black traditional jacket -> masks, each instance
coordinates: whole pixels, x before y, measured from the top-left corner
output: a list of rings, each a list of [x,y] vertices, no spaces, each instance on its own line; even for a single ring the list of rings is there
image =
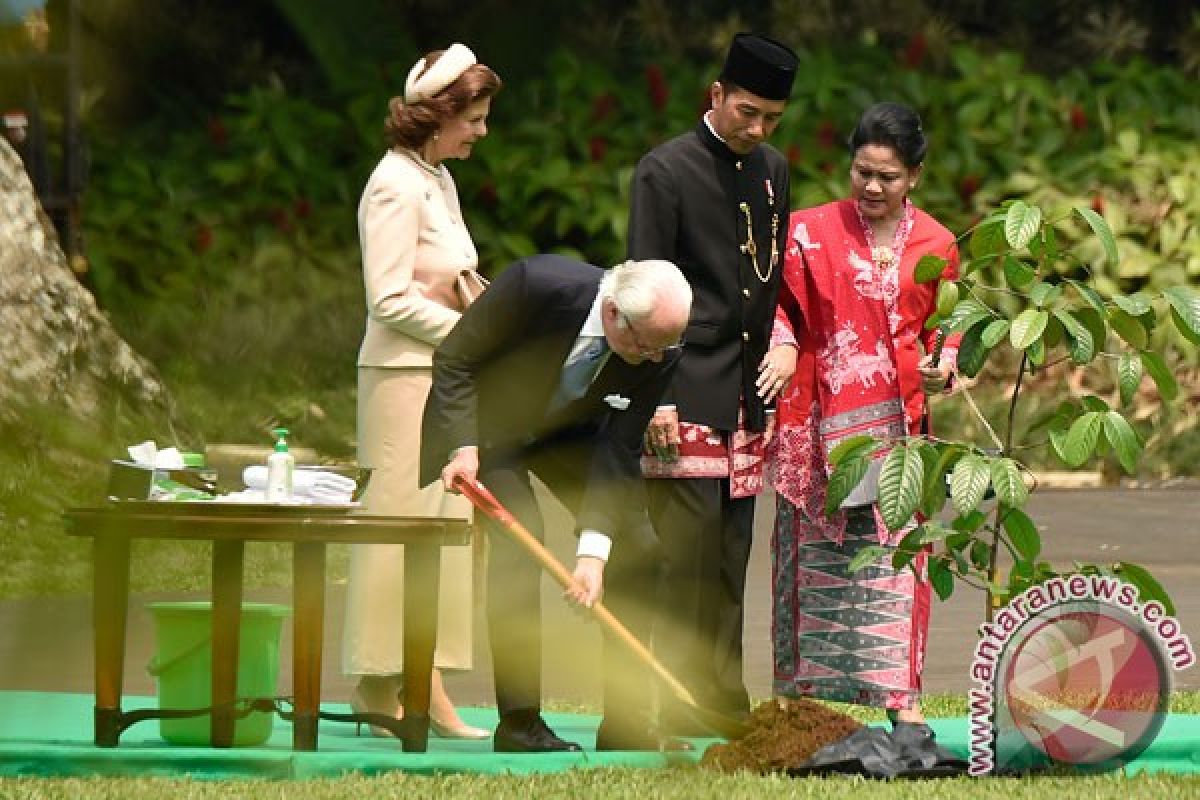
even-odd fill
[[[736,428],[739,403],[744,397],[749,430],[765,428],[764,406],[754,387],[758,365],[768,349],[782,266],[788,210],[789,177],[787,161],[776,149],[764,144],[742,157],[714,136],[702,119],[695,130],[656,147],[640,160],[633,179],[627,255],[634,259],[667,259],[678,265],[692,286],[694,300],[682,357],[664,402],[676,404],[682,420],[728,431]]]

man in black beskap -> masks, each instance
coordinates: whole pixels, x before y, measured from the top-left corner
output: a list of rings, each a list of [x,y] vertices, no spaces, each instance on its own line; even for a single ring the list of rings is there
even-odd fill
[[[747,715],[750,706],[742,672],[743,589],[751,544],[754,496],[742,496],[731,477],[736,437],[765,430],[768,405],[780,387],[773,372],[763,376],[779,285],[788,211],[789,177],[787,160],[766,142],[781,118],[795,77],[797,58],[789,48],[765,36],[739,33],[732,42],[722,71],[710,90],[711,106],[695,129],[655,148],[640,160],[633,179],[628,244],[629,258],[664,258],[677,264],[695,291],[692,314],[684,336],[687,346],[646,435],[653,454],[642,458],[650,516],[663,551],[663,576],[653,637],[655,653],[703,706],[734,716]],[[622,695],[636,690],[617,677],[633,668],[616,647],[607,647],[606,724],[619,727],[618,709],[639,705]],[[661,732],[687,735],[705,732],[669,698],[662,698]]]

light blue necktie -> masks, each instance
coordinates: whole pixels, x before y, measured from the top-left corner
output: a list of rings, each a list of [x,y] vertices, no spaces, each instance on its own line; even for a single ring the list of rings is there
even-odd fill
[[[584,396],[604,363],[610,351],[604,336],[587,337],[589,341],[582,351],[574,354],[574,358],[567,361],[563,367],[559,384],[550,404],[550,411],[556,411]]]

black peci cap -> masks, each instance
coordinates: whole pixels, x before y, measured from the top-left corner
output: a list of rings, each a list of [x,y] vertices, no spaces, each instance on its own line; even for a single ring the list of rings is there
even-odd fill
[[[718,80],[726,80],[756,95],[769,100],[788,100],[797,69],[798,59],[795,53],[785,45],[762,35],[751,33],[739,33],[734,37]]]

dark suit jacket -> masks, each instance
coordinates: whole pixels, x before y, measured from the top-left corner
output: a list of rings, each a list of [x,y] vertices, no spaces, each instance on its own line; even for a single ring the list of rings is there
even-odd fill
[[[789,182],[787,161],[766,143],[746,155],[738,155],[717,139],[701,120],[695,130],[660,145],[641,158],[632,181],[627,254],[634,259],[667,259],[678,265],[695,292],[690,321],[684,336],[687,346],[665,399],[677,405],[681,419],[727,431],[736,428],[740,396],[744,398],[750,430],[765,429],[764,407],[755,387],[759,364],[768,349],[786,244]],[[742,202],[750,209],[757,249],[758,273],[767,278],[774,230],[778,262],[765,282],[760,280],[749,254],[740,250],[748,235]]]
[[[504,271],[467,311],[433,356],[433,383],[424,411],[421,456],[421,484],[436,480],[454,448],[478,444],[482,466],[522,459],[540,448],[560,446],[580,456],[579,479],[585,486],[577,524],[613,536],[626,513],[644,505],[644,489],[640,479],[639,456],[646,426],[666,386],[678,357],[631,366],[612,353],[584,397],[551,414],[547,407],[560,381],[562,366],[594,302],[603,273],[602,269],[560,256],[540,255],[517,262]]]

